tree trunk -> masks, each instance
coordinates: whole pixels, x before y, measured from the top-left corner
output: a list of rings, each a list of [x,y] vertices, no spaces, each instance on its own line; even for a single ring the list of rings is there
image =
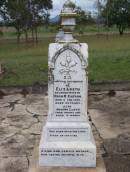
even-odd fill
[[[19,46],[20,42],[20,38],[21,34],[18,30],[17,33],[17,43]]]
[[[32,40],[34,43],[34,29],[33,28],[31,29],[32,33]]]
[[[124,32],[124,27],[120,25],[119,27],[119,31],[121,37],[122,36]]]
[[[28,41],[28,33],[26,29],[25,31],[25,36],[26,44]]]
[[[35,27],[35,38],[36,44],[38,42],[38,38],[37,27]]]
[[[107,10],[107,34],[106,37],[108,41],[109,38],[109,7]],[[109,0],[108,3],[109,5]]]

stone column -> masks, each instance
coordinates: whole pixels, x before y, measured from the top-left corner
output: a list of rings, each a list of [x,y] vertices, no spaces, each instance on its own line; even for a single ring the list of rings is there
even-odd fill
[[[86,70],[88,63],[88,47],[86,43],[80,43],[73,38],[72,34],[75,24],[75,19],[76,15],[75,11],[72,7],[72,2],[69,0],[64,4],[61,14],[62,20],[62,25],[64,32],[64,36],[55,43],[50,44],[49,49],[49,58],[48,62],[49,66],[49,79],[48,83],[49,95],[49,108],[48,117],[46,125],[43,130],[40,144],[39,149],[39,162],[40,166],[55,166],[78,167],[96,167],[96,148],[90,125],[88,119],[87,114],[88,84],[88,77],[86,74]]]

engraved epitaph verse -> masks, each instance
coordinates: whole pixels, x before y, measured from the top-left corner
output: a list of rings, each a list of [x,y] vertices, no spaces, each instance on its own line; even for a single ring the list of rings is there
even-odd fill
[[[48,139],[48,141],[57,141],[57,139],[60,141],[64,142],[68,141],[68,142],[72,141],[73,138],[73,141],[77,141],[77,139],[84,141],[87,141],[89,138],[89,128],[57,128],[59,129],[55,128],[50,128],[47,133]]]
[[[69,50],[67,50],[60,54],[56,62],[56,65],[54,73],[54,112],[55,118],[67,118],[80,117],[82,113],[82,97],[83,85],[82,78],[81,65],[81,61],[80,61],[78,56],[73,52]]]

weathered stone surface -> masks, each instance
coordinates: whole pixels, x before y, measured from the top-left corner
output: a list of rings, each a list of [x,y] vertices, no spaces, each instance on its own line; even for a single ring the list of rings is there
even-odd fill
[[[4,142],[10,138],[18,133],[21,129],[17,128],[13,126],[9,125],[9,123],[4,124],[4,122],[1,126],[0,124],[0,145],[3,141]]]
[[[48,99],[48,98],[47,96],[39,95],[37,98],[37,95],[36,95],[32,94],[34,95],[29,95],[27,98],[26,103],[27,107],[26,105],[26,110],[30,113],[34,115],[41,116],[47,116],[48,102],[47,103]]]
[[[1,102],[13,102],[21,100],[19,99],[24,99],[22,95],[20,94],[15,94],[15,97],[12,93],[11,95],[3,96],[5,97],[1,100],[0,101]]]
[[[91,115],[93,123],[97,129],[100,134],[101,139],[103,140],[104,154],[104,158],[106,167],[108,172],[129,172],[130,170],[130,164],[129,166],[130,158],[130,112],[130,105],[129,107],[130,101],[130,92],[128,91],[119,91],[113,96],[108,96],[108,92],[92,93],[89,99],[89,107],[92,109],[88,112],[91,112]]]
[[[130,97],[130,92],[122,92],[120,91],[115,94],[117,95],[113,97],[109,97],[106,92],[99,95],[95,93],[95,95],[90,97],[89,102],[90,106],[90,110],[88,111],[92,114],[91,115],[93,122],[98,129],[100,133],[101,137],[102,137],[105,139],[113,138],[118,137],[118,135],[127,133],[127,131],[130,131],[130,108],[129,103],[130,105],[130,100],[129,95]]]
[[[130,170],[130,155],[125,156],[127,155],[113,154],[111,157],[111,155],[107,157],[104,158],[106,167],[107,167],[107,172],[118,172],[116,171],[121,172],[129,172]]]
[[[41,135],[42,125],[40,122],[38,123],[36,123],[32,125],[29,129],[25,129],[24,132],[27,132],[32,135]]]
[[[28,96],[32,101],[30,101],[30,104],[25,102],[29,101],[27,97],[27,99],[20,95],[11,95],[9,96],[5,96],[3,100],[1,101],[0,99],[0,153],[0,171],[3,172],[27,172],[29,160],[29,155],[30,157],[35,144],[39,142],[42,122],[44,121],[43,114],[40,116],[35,115],[35,110],[32,114],[26,110],[27,106],[31,104],[34,98],[33,95]],[[39,97],[39,101],[37,103],[37,99],[36,101],[32,106],[36,103],[36,108],[39,104],[39,102],[43,105],[43,109],[47,110],[46,101],[47,101],[45,97],[44,103],[41,99],[41,98],[45,96],[43,94],[40,98],[37,94],[37,97]]]
[[[0,108],[4,108],[9,107],[9,103],[1,102],[0,103]]]
[[[28,162],[26,157],[7,157],[3,158],[0,158],[0,171],[3,172],[27,172],[28,170]]]
[[[89,115],[92,119],[93,132],[96,140],[97,148],[97,154],[104,155],[105,162],[108,172],[124,172],[123,169],[125,168],[125,172],[129,172],[130,170],[129,164],[130,160],[129,152],[130,148],[129,141],[130,143],[130,105],[129,107],[130,101],[130,92],[128,91],[118,92],[117,90],[115,97],[109,97],[107,92],[89,92],[89,109],[98,111],[98,116],[91,113]],[[13,168],[14,172],[18,172],[21,170],[21,172],[25,172],[28,171],[22,168],[18,171],[14,169],[18,169],[17,165],[19,164],[17,162],[18,158],[20,163],[21,161],[21,166],[25,167],[22,162],[26,160],[28,162],[26,155],[31,156],[36,143],[38,144],[40,139],[40,135],[32,135],[30,132],[30,128],[24,129],[10,125],[9,119],[7,123],[2,122],[7,119],[9,113],[11,118],[11,116],[9,107],[0,108],[0,119],[3,118],[4,120],[0,120],[0,172],[8,172],[3,170],[4,169],[8,168],[8,164],[12,161],[9,159],[13,159]],[[22,115],[22,112],[24,112],[23,115],[26,115],[26,108],[29,104],[24,103],[25,109],[19,106],[12,111],[15,115]],[[39,116],[40,123],[44,125],[46,121],[46,116]],[[48,109],[47,104],[48,100],[46,98],[46,102],[41,100],[41,105],[43,101],[43,107],[46,112]],[[30,121],[32,122],[34,117],[37,121],[37,116],[32,115],[34,114],[29,114]],[[13,100],[17,100],[17,95],[12,95],[11,94],[11,98],[7,97],[10,99],[14,96]],[[44,95],[40,95],[36,94],[35,97],[41,99],[42,96],[44,97]],[[30,95],[30,100],[34,100],[34,95]],[[21,98],[20,101],[25,102],[29,98],[25,99]],[[9,104],[8,100],[6,97],[5,105]],[[21,120],[22,126],[25,121]],[[16,109],[20,107],[21,112]],[[54,171],[58,170],[55,167]],[[111,106],[108,106],[110,102]],[[38,131],[39,133],[42,131]],[[32,127],[33,129],[33,124]],[[23,157],[20,156],[25,156]]]
[[[1,122],[5,120],[7,116],[10,111],[10,108],[7,103],[6,103],[5,107],[4,105],[1,105],[0,112],[0,120]],[[7,105],[7,106],[6,107],[6,105]]]

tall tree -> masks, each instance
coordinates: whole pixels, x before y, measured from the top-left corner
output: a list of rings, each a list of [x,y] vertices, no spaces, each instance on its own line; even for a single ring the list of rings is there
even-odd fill
[[[99,33],[100,25],[100,24],[102,20],[102,14],[101,16],[102,12],[102,7],[103,9],[102,1],[100,0],[96,0],[94,4],[95,8],[96,6],[97,11],[97,15],[96,22],[98,26],[98,31]]]
[[[0,0],[0,17],[4,18],[5,20],[5,0]]]
[[[52,0],[28,0],[28,11],[30,11],[30,17],[31,19],[29,25],[30,23],[30,27],[32,31],[32,37],[34,37],[34,32],[35,34],[35,39],[37,42],[38,37],[37,39],[37,27],[40,26],[38,25],[42,23],[42,21],[47,19],[48,15],[49,15],[48,10],[52,8]]]
[[[130,7],[130,1],[128,0],[108,0],[102,14],[105,18],[108,25],[109,26],[116,25],[119,30],[120,35],[123,35],[124,31],[129,24]]]
[[[87,12],[80,7],[78,6],[76,6],[75,9],[78,15],[77,19],[77,23],[80,25],[81,24],[86,25],[84,24],[89,24],[94,23],[94,21],[91,15],[91,12]]]
[[[44,20],[45,13],[47,10],[52,8],[52,0],[12,0],[1,0],[0,2],[1,7],[0,10],[3,17],[6,21],[11,21],[12,24],[15,28],[17,32],[17,40],[19,44],[21,33],[24,32],[25,34],[26,42],[28,39],[28,31],[31,30],[32,30],[32,34],[33,36],[35,31],[36,39],[37,41],[37,28],[40,23]]]
[[[19,44],[20,41],[20,37],[22,32],[23,26],[24,15],[23,15],[25,11],[25,0],[17,0],[9,1],[11,0],[6,0],[4,4],[5,19],[7,22],[7,20],[11,22],[13,27],[15,27],[17,35],[17,40]]]

